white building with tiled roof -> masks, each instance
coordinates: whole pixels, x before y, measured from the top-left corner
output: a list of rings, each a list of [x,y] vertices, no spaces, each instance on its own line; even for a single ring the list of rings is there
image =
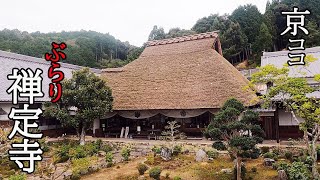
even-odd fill
[[[271,139],[278,138],[282,139],[302,137],[302,133],[299,129],[297,120],[296,122],[289,111],[288,113],[283,109],[277,108],[271,115],[266,117],[262,119],[265,129],[267,136],[272,137]],[[311,57],[317,59],[313,62],[312,62],[307,66],[289,66],[289,77],[295,77],[306,78],[310,85],[315,86],[320,86],[320,84],[314,80],[314,75],[320,74],[320,47],[315,47],[311,48],[308,48],[303,51],[296,51],[293,53],[298,53],[302,52]],[[265,66],[269,64],[275,65],[278,69],[284,66],[290,58],[288,56],[289,51],[279,51],[277,52],[264,52],[261,58],[261,66]],[[320,92],[318,91],[308,95],[313,97],[320,98]],[[262,92],[266,92],[266,87],[265,85],[263,89],[262,87]],[[302,122],[303,122],[303,118],[297,118]]]
[[[32,57],[13,53],[2,51],[0,51],[0,76],[1,74],[0,83],[0,126],[9,124],[11,122],[8,117],[8,113],[10,112],[11,107],[16,107],[20,105],[14,105],[10,102],[12,102],[12,95],[7,93],[6,90],[11,86],[14,81],[7,79],[7,75],[12,74],[12,69],[15,68],[21,69],[22,68],[26,69],[29,68],[34,71],[38,68],[44,72],[41,76],[43,78],[42,85],[42,90],[44,94],[44,98],[35,98],[35,106],[41,106],[43,102],[50,101],[49,94],[48,96],[49,85],[51,81],[48,77],[48,70],[50,66],[50,62],[46,61],[45,59]],[[61,67],[58,69],[64,72],[65,78],[67,79],[72,77],[72,71],[78,70],[84,67],[79,66],[60,62]],[[46,121],[41,123],[39,128],[43,130],[57,128],[55,121]],[[26,103],[28,99],[24,98],[18,98],[20,104]],[[99,75],[101,70],[91,68],[90,70],[95,73]]]

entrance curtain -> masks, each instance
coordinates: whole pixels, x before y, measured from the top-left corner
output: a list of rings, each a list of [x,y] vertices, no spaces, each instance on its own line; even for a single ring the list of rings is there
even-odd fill
[[[163,111],[159,112],[165,116],[175,118],[189,118],[198,116],[203,114],[207,112],[209,110],[205,109],[197,109],[193,110],[161,110]]]
[[[154,116],[160,113],[158,111],[150,110],[151,111],[148,110],[144,111],[118,111],[118,115],[125,118],[132,119],[146,119]]]

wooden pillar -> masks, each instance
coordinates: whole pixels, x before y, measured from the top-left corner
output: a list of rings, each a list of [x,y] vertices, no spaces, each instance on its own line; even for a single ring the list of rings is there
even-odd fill
[[[275,122],[276,136],[277,143],[281,142],[280,141],[279,132],[279,113],[278,108],[276,105],[275,115],[274,113]]]

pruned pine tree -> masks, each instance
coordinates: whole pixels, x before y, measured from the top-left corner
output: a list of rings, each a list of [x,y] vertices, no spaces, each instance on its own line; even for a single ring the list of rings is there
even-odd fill
[[[179,139],[180,135],[179,131],[180,125],[175,121],[167,121],[168,125],[165,126],[165,130],[163,132],[162,130],[162,135],[166,137],[165,138],[171,142],[171,153],[173,154],[175,143],[176,145],[176,140]]]

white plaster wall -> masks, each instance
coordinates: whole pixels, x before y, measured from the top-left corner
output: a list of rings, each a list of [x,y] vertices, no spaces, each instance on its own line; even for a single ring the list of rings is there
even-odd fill
[[[93,123],[93,134],[95,134],[95,130],[100,128],[100,119],[95,119]]]
[[[291,113],[290,112],[286,112],[284,109],[280,109],[282,110],[279,110],[279,125],[282,126],[295,126],[299,125],[297,121],[295,121]],[[300,122],[304,122],[304,119],[299,117],[297,117],[299,121]]]

